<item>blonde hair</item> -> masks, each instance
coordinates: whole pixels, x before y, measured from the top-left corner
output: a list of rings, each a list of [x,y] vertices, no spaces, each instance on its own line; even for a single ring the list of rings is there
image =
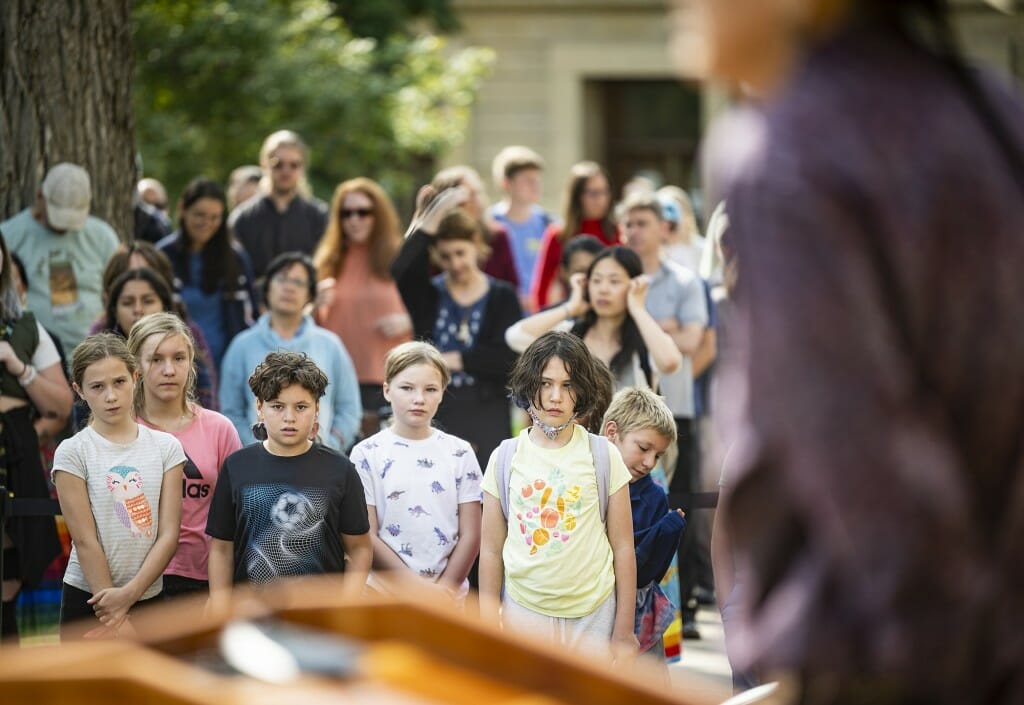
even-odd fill
[[[435,346],[423,341],[410,341],[401,344],[391,349],[386,356],[384,374],[385,382],[389,384],[399,374],[409,367],[419,364],[433,365],[440,372],[443,388],[447,388],[451,380],[451,373],[441,354]]]
[[[505,181],[515,176],[518,172],[530,169],[543,170],[544,166],[543,160],[538,153],[528,147],[520,145],[512,145],[504,148],[497,154],[492,163],[492,176],[495,186],[500,190],[504,189]]]
[[[632,432],[647,429],[652,429],[675,444],[677,437],[676,423],[672,413],[662,398],[647,389],[637,388],[625,388],[616,393],[603,418],[602,429],[610,422],[615,422],[620,437]]]
[[[176,314],[165,312],[158,312],[143,317],[133,326],[127,340],[128,351],[138,360],[141,353],[141,348],[149,338],[155,335],[162,336],[161,343],[170,337],[181,336],[186,342],[189,353],[189,370],[182,400],[182,410],[187,413],[190,403],[195,403],[195,390],[197,379],[195,342],[188,326]],[[134,409],[136,416],[144,417],[145,397],[144,376],[140,375],[135,384]]]
[[[701,236],[695,214],[695,210],[691,199],[687,192],[678,186],[668,185],[661,188],[656,192],[658,196],[671,198],[679,205],[681,212],[681,221],[680,226],[685,226],[691,235],[697,237]]]
[[[260,166],[263,172],[260,184],[261,190],[265,193],[270,193],[272,189],[270,174],[271,168],[271,160],[278,149],[282,147],[294,148],[301,152],[305,171],[298,185],[298,193],[307,199],[313,194],[306,175],[309,167],[309,151],[307,146],[298,134],[290,130],[278,130],[267,137],[261,147],[259,157]]]

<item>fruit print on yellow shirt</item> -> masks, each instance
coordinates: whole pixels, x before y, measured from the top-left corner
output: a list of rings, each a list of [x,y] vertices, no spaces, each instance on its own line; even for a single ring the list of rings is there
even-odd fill
[[[562,545],[568,542],[577,526],[577,517],[581,508],[581,489],[579,485],[566,486],[562,472],[556,469],[547,480],[537,479],[523,486],[513,494],[513,507],[520,532],[532,556],[543,550],[556,554],[562,551]]]

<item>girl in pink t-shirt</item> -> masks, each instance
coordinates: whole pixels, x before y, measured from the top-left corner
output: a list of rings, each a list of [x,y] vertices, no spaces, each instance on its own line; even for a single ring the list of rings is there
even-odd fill
[[[210,504],[220,467],[227,456],[241,448],[239,436],[232,423],[223,415],[199,406],[194,400],[196,376],[194,342],[187,325],[176,314],[156,313],[143,318],[134,325],[128,339],[129,349],[139,362],[140,372],[135,397],[135,410],[139,423],[171,434],[179,440],[186,454],[181,490],[182,502],[181,527],[177,550],[164,572],[164,594],[170,597],[208,589],[207,566],[210,540],[205,531]]]

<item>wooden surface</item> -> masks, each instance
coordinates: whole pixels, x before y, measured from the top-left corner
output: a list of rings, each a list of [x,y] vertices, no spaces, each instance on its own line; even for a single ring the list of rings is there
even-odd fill
[[[599,655],[564,653],[545,644],[513,638],[469,615],[476,607],[471,603],[463,613],[416,582],[392,596],[369,595],[356,601],[339,600],[337,580],[303,579],[259,591],[239,589],[233,597],[230,612],[206,614],[203,600],[183,600],[132,617],[142,642],[115,641],[71,643],[58,647],[20,649],[8,646],[0,648],[0,702],[41,704],[140,702],[164,704],[213,704],[302,702],[306,705],[337,700],[342,692],[346,703],[452,703],[456,705],[543,705],[556,703],[598,705],[709,705],[715,701],[700,684],[670,688],[665,673],[642,663],[612,664]],[[270,618],[348,638],[365,645],[356,662],[356,676],[343,680],[303,675],[288,684],[273,684],[204,667],[218,652],[219,633],[233,620],[255,620]]]

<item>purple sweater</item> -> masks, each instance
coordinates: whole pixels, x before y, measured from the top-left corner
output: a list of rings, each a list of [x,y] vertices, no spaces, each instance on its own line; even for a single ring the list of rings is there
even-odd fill
[[[1013,674],[1016,684],[988,702],[1024,702],[1024,682],[1018,676],[1024,657],[1024,399],[1024,198],[1003,155],[946,69],[906,45],[878,34],[850,31],[812,52],[783,93],[766,109],[734,183],[727,190],[728,240],[740,267],[732,335],[737,353],[727,365],[721,398],[727,417],[734,418],[729,523],[736,541],[737,568],[749,575],[749,616],[742,628],[739,663],[861,677],[893,676],[916,689],[951,699],[966,682],[978,693]],[[1004,85],[982,76],[985,93],[1020,150],[1024,150],[1024,103]]]

